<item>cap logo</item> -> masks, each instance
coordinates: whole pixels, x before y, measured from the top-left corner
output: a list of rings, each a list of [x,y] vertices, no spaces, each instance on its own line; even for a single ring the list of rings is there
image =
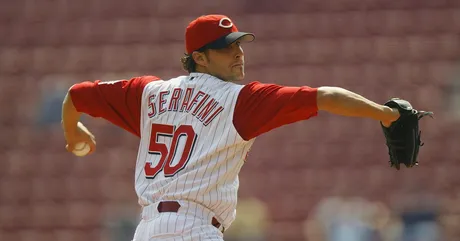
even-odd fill
[[[219,26],[223,28],[232,28],[233,24],[229,18],[222,18],[219,22]],[[227,22],[224,22],[225,21]]]

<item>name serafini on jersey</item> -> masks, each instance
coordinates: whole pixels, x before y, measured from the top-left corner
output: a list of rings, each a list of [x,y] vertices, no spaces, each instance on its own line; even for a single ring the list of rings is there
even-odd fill
[[[151,118],[158,116],[169,111],[190,113],[206,126],[210,124],[224,109],[217,101],[208,94],[202,91],[195,92],[194,88],[188,88],[184,89],[180,88],[175,88],[172,92],[168,90],[159,92],[158,95],[152,93],[149,97],[149,111],[148,116]]]

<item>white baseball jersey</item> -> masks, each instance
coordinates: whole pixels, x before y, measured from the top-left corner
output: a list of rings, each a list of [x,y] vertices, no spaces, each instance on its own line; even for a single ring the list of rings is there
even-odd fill
[[[307,119],[317,114],[316,97],[317,89],[308,87],[289,87],[255,82],[245,85],[226,82],[207,74],[192,73],[187,76],[182,76],[165,81],[153,76],[136,77],[130,80],[84,82],[74,85],[70,90],[71,97],[77,110],[96,117],[102,117],[140,137],[140,142],[136,164],[135,187],[140,205],[147,206],[161,201],[172,200],[188,201],[210,210],[224,227],[228,228],[235,218],[239,183],[238,174],[253,143],[256,136],[283,125]]]
[[[225,226],[229,226],[235,217],[237,192],[239,184],[237,175],[254,140],[244,141],[233,126],[233,114],[238,95],[243,86],[220,80],[212,76],[203,74],[193,74],[189,76],[182,76],[166,81],[155,81],[148,84],[144,90],[141,110],[141,138],[136,167],[135,180],[136,191],[139,197],[141,205],[147,205],[162,200],[192,200],[212,210],[216,214],[216,218]]]

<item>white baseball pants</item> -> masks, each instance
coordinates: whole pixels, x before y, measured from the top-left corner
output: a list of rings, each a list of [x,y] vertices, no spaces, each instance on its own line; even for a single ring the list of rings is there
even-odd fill
[[[157,207],[158,203],[153,204],[143,208],[142,213],[142,218],[136,229],[134,236],[133,241],[155,241],[159,240],[166,241],[223,241],[223,235],[222,231],[212,225],[211,221],[214,214],[209,210],[197,204],[189,202],[179,201],[181,207],[178,212],[158,212]]]

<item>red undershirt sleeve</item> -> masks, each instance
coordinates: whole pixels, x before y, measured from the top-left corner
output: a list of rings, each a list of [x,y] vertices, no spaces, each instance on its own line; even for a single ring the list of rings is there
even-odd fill
[[[307,86],[295,87],[282,86],[274,84],[263,84],[259,82],[253,82],[243,87],[239,94],[235,108],[233,119],[233,123],[240,136],[245,140],[249,140],[269,131],[284,125],[311,118],[318,114],[317,99],[317,88],[312,88]]]
[[[159,78],[154,76],[143,76],[127,80],[120,80],[103,82],[99,80],[93,82],[89,81],[82,82],[74,85],[69,90],[70,96],[75,107],[78,112],[86,113],[91,116],[103,118],[116,125],[130,132],[135,135],[140,137],[140,121],[142,97],[143,91],[145,86],[152,81],[159,80]]]

